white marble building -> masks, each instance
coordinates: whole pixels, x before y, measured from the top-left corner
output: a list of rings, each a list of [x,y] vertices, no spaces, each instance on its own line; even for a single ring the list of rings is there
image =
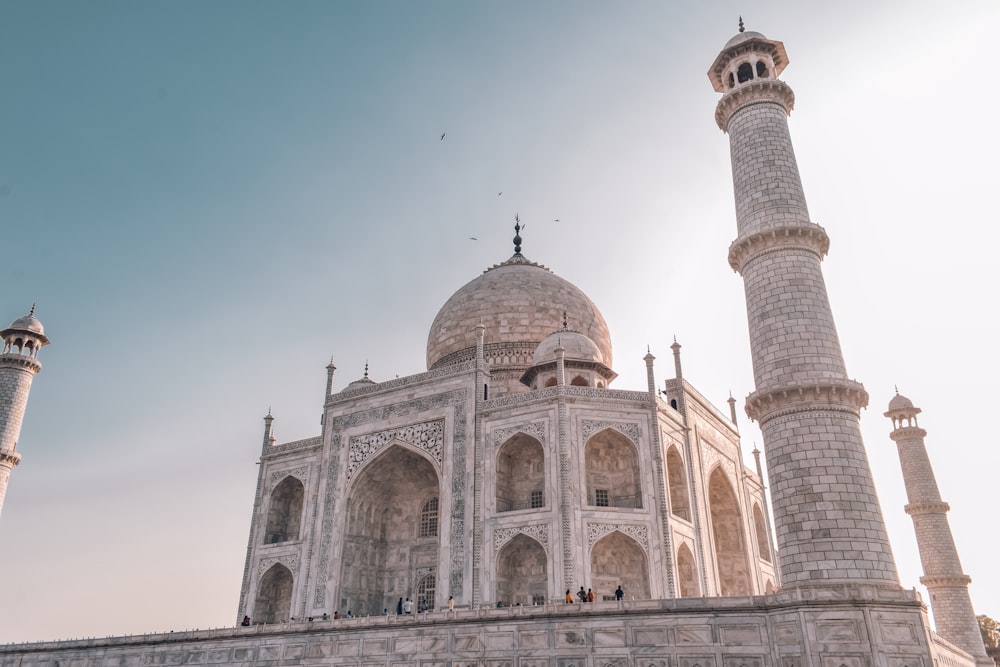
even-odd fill
[[[440,308],[427,339],[427,372],[379,383],[366,376],[323,398],[322,432],[315,438],[289,443],[273,442],[268,415],[239,614],[262,624],[333,613],[378,614],[408,597],[419,607],[444,608],[451,596],[457,606],[542,604],[564,598],[566,590],[593,589],[597,599],[612,599],[619,584],[629,599],[761,594],[776,589],[777,576],[760,473],[744,467],[734,418],[717,410],[680,374],[680,345],[674,345],[676,373],[659,392],[653,383],[653,357],[646,356],[650,385],[632,391],[614,388],[610,332],[597,306],[577,287],[521,255],[518,229],[514,255],[463,286]]]

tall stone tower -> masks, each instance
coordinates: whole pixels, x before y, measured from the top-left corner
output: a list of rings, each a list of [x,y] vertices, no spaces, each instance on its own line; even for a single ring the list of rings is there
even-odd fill
[[[782,584],[784,588],[857,582],[898,587],[898,577],[860,432],[859,415],[869,398],[861,383],[848,379],[820,265],[830,243],[825,230],[810,220],[786,121],[795,101],[791,87],[776,78],[788,63],[784,45],[756,32],[744,32],[741,20],[740,31],[725,46],[707,73],[716,91],[723,94],[716,108],[716,121],[730,139],[738,235],[729,250],[729,263],[744,279],[756,390],[747,399],[746,411],[761,427],[771,488]]]
[[[938,634],[971,654],[977,663],[986,667],[993,665],[992,659],[987,656],[968,590],[971,579],[963,571],[947,518],[949,504],[942,501],[924,442],[926,431],[918,426],[916,417],[921,411],[907,398],[897,393],[884,415],[892,420],[893,430],[889,437],[896,442],[908,500],[905,511],[912,517],[924,574],[920,581],[928,588]]]
[[[33,378],[42,368],[37,358],[39,349],[49,343],[41,323],[34,315],[34,305],[28,315],[18,318],[7,328],[0,332],[3,342],[3,347],[0,353],[0,512],[2,507],[11,470],[20,462],[20,454],[15,451]]]

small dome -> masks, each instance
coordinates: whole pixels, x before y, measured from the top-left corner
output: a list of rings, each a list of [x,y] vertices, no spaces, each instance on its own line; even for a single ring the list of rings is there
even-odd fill
[[[351,382],[340,393],[345,393],[377,384],[377,383],[366,376]]]
[[[739,33],[730,39],[725,45],[724,49],[727,49],[754,38],[767,39],[762,33],[754,31],[745,31]]]
[[[532,358],[532,367],[556,360],[556,348],[561,345],[564,349],[564,359],[587,362],[604,363],[603,356],[597,345],[589,338],[582,333],[566,330],[561,330],[546,337],[537,347]]]
[[[889,412],[893,411],[906,409],[910,410],[914,409],[914,405],[911,400],[897,392],[897,393],[889,403]]]
[[[10,325],[9,329],[28,331],[44,337],[44,328],[41,322],[32,314],[28,314],[17,319]]]

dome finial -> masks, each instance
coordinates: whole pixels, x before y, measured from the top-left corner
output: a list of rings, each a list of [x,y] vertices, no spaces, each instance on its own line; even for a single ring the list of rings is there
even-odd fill
[[[369,365],[367,360],[366,360],[364,372],[364,378],[368,378],[369,377],[368,372],[369,374]]]
[[[36,304],[33,302],[30,309],[29,314],[29,316],[33,316],[35,310]]]
[[[520,256],[521,252],[521,246],[522,240],[519,232],[527,226],[521,226],[519,222],[519,217],[517,213],[515,213],[515,236],[513,240],[515,248],[515,254]]]
[[[742,16],[739,16],[739,32],[742,33],[745,31],[745,28]]]
[[[563,310],[563,319],[562,324],[563,330],[568,330],[568,323],[567,312]]]

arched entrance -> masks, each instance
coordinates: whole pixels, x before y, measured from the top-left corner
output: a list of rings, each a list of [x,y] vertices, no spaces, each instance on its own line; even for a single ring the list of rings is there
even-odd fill
[[[635,447],[629,439],[614,429],[605,429],[595,434],[588,439],[585,446],[585,461],[588,504],[592,506],[608,507],[642,508],[640,476],[637,453]]]
[[[339,600],[334,609],[351,609],[355,616],[380,613],[383,608],[395,608],[398,598],[417,599],[418,572],[436,571],[439,549],[439,483],[436,469],[424,456],[403,445],[390,445],[359,471],[350,488],[347,503],[347,523],[342,540],[343,553]]]
[[[743,534],[743,524],[736,496],[724,472],[719,467],[710,475],[709,488],[709,502],[721,596],[751,595],[750,580]]]
[[[302,482],[295,477],[289,476],[276,486],[270,494],[270,503],[264,540],[264,544],[270,544],[299,539],[303,505],[304,489]]]
[[[626,600],[637,599],[648,599],[650,595],[647,561],[645,553],[639,544],[629,537],[619,531],[613,531],[596,542],[591,551],[591,583],[584,588],[593,588],[597,601],[609,596],[611,600],[618,585],[622,586]]]
[[[544,488],[544,455],[541,443],[536,439],[523,433],[518,433],[505,442],[499,450],[497,457],[496,492],[496,510],[501,512],[545,507]]]
[[[291,573],[284,565],[274,564],[262,577],[258,589],[258,594],[255,602],[253,622],[258,624],[287,622],[290,618],[293,578]]]
[[[671,446],[667,451],[666,459],[668,474],[668,480],[671,511],[674,515],[689,521],[691,520],[687,480],[682,459],[676,446]]]
[[[758,548],[758,552],[761,559],[769,563],[771,562],[769,541],[763,514],[759,505],[755,503],[753,509],[754,525]]]
[[[540,543],[522,533],[510,540],[500,551],[497,558],[496,600],[507,606],[520,604],[524,606],[543,603],[547,596],[547,559],[545,551]]]
[[[699,593],[696,574],[695,562],[691,551],[686,544],[681,544],[677,553],[677,561],[678,585],[679,597],[698,597]]]

